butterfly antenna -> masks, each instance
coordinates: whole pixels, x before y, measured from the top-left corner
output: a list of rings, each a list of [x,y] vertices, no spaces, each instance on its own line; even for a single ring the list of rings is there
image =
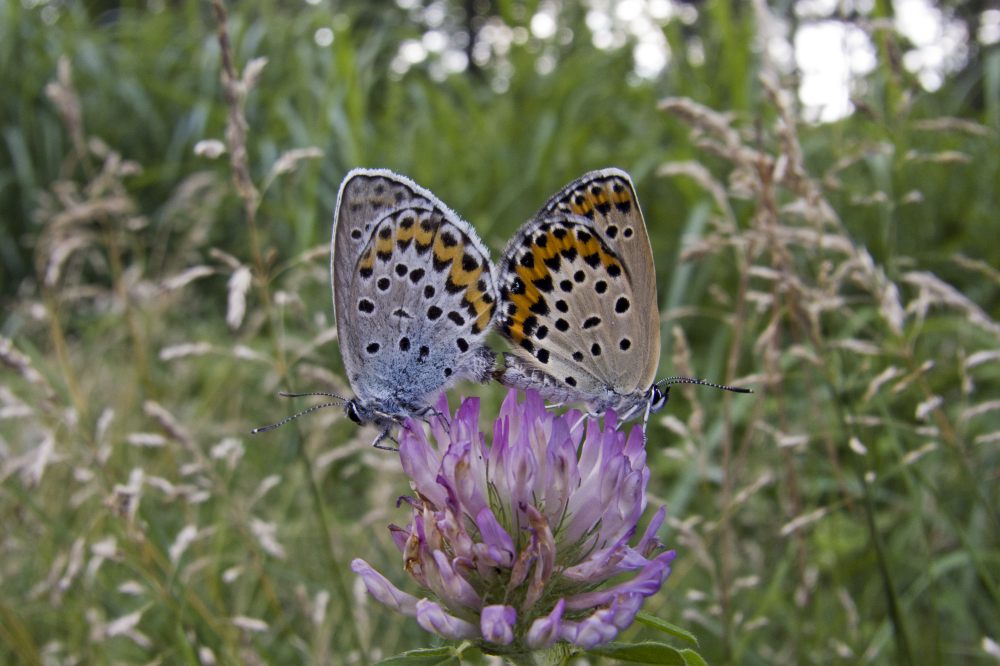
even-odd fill
[[[314,392],[296,393],[280,392],[279,395],[283,397],[297,397],[320,396],[334,398],[343,402],[347,402],[347,399],[335,394],[327,392]]]
[[[733,392],[746,394],[753,393],[752,389],[719,384],[704,380],[686,377],[668,377],[656,382],[656,386],[669,386],[675,384],[689,384],[702,385]]]
[[[299,417],[321,409],[333,406],[338,406],[347,401],[343,398],[335,394],[324,392],[292,393],[280,392],[281,397],[295,397],[318,396],[333,397],[341,402],[328,402],[310,407],[285,418],[278,422],[251,430],[251,434],[257,434],[270,431],[278,428]]]

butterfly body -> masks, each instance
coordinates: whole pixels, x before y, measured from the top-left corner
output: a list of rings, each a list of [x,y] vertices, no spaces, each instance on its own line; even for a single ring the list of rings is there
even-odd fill
[[[505,360],[506,366],[497,378],[506,385],[522,388],[530,388],[537,391],[548,400],[560,403],[587,402],[590,413],[601,415],[611,409],[625,420],[650,406],[652,412],[658,411],[666,401],[667,393],[654,384],[645,390],[638,388],[630,392],[623,392],[607,386],[597,388],[589,395],[583,396],[574,388],[568,389],[551,375],[537,370],[522,361],[516,355],[506,355]]]
[[[381,431],[380,439],[407,417],[424,415],[433,397],[460,379],[489,380],[495,356],[483,343],[495,311],[498,293],[488,252],[471,227],[429,192],[406,178],[385,170],[357,169],[348,174],[340,188],[332,236],[331,274],[335,316],[345,370],[355,396],[343,404],[349,419],[361,424],[374,423]]]

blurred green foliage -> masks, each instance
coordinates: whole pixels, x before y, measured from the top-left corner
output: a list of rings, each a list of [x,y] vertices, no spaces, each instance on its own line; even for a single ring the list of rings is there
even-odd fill
[[[411,12],[391,3],[295,4],[265,0],[232,6],[228,25],[236,67],[268,58],[245,104],[253,182],[266,183],[253,237],[226,162],[194,154],[197,141],[224,138],[227,114],[220,87],[220,50],[211,5],[199,2],[62,4],[0,0],[0,332],[24,357],[6,354],[0,422],[0,661],[31,663],[210,663],[208,649],[221,662],[358,662],[433,643],[425,632],[354,595],[345,563],[359,555],[388,572],[398,557],[383,526],[402,517],[391,502],[408,489],[394,459],[364,449],[371,437],[332,413],[251,441],[242,434],[287,409],[270,398],[278,389],[343,390],[337,345],[325,343],[331,312],[324,249],[340,179],[353,166],[384,166],[414,178],[471,221],[494,251],[559,187],[589,169],[615,165],[633,174],[651,231],[665,324],[662,375],[690,362],[699,377],[757,380],[757,403],[717,394],[677,393],[651,433],[652,504],[666,499],[675,522],[663,537],[680,551],[674,575],[645,610],[694,631],[710,663],[888,660],[935,663],[983,659],[983,639],[1000,640],[997,463],[997,361],[967,362],[998,347],[1000,245],[994,242],[1000,204],[1000,49],[983,46],[932,95],[898,64],[902,40],[889,31],[878,33],[878,67],[858,85],[855,114],[838,122],[794,127],[804,164],[841,225],[824,227],[829,239],[851,244],[865,275],[899,288],[908,319],[894,332],[870,284],[837,279],[840,258],[824,244],[773,251],[769,214],[797,220],[788,206],[809,198],[762,166],[746,188],[734,154],[704,148],[709,129],[657,108],[662,98],[686,98],[731,117],[742,147],[776,158],[789,152],[778,108],[762,83],[761,20],[749,2],[695,2],[696,20],[664,22],[673,58],[659,78],[637,79],[630,48],[595,49],[581,8],[566,4],[554,39],[527,38],[462,74],[436,76],[433,58],[402,73],[393,71],[399,45],[428,30]],[[487,24],[526,28],[541,5],[533,1],[443,4],[448,30],[481,30]],[[666,162],[698,162],[715,180],[738,228],[719,232],[720,203],[696,179],[655,175]],[[236,265],[255,270],[245,318],[234,328],[224,320]],[[285,150],[317,145],[324,156],[270,182],[270,170]],[[62,57],[76,95],[61,106],[52,95]],[[43,279],[56,249],[76,246],[58,279]],[[208,272],[179,288],[169,280],[198,265]],[[121,206],[104,215],[77,212],[93,200]],[[107,623],[142,610],[132,633]],[[172,559],[185,525],[196,527],[194,541]],[[919,274],[934,273],[946,287],[932,293]],[[680,262],[683,247],[707,243],[691,262]],[[873,18],[891,18],[891,2],[876,2]],[[231,619],[244,616],[265,621],[260,631]],[[354,633],[377,651],[358,656]],[[321,48],[314,35],[326,27],[334,39]],[[768,269],[792,279],[760,284]],[[495,402],[499,387],[470,389]],[[791,21],[795,2],[772,7]],[[205,345],[188,357],[176,350],[182,344]],[[139,169],[109,166],[116,154]],[[282,550],[268,549],[268,523]]]

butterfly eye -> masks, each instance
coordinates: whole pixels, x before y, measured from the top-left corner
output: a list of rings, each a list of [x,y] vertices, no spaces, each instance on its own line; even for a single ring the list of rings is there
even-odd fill
[[[653,385],[649,392],[649,398],[650,412],[657,412],[665,405],[669,398],[669,387],[661,391],[660,387]]]

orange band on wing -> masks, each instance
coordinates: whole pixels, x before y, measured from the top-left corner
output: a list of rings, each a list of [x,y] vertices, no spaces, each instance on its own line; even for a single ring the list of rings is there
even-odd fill
[[[586,230],[561,227],[549,231],[541,238],[536,238],[526,251],[530,253],[531,259],[526,266],[522,258],[515,267],[515,272],[523,286],[519,294],[508,291],[506,298],[515,308],[514,313],[508,313],[509,320],[502,331],[516,343],[520,343],[525,339],[523,323],[534,313],[544,312],[550,305],[542,303],[544,296],[538,285],[550,292],[555,289],[555,276],[548,262],[553,262],[556,267],[563,261],[574,261],[578,258],[595,270],[600,265],[613,276],[621,274],[622,266],[618,258],[605,247],[598,237]]]

